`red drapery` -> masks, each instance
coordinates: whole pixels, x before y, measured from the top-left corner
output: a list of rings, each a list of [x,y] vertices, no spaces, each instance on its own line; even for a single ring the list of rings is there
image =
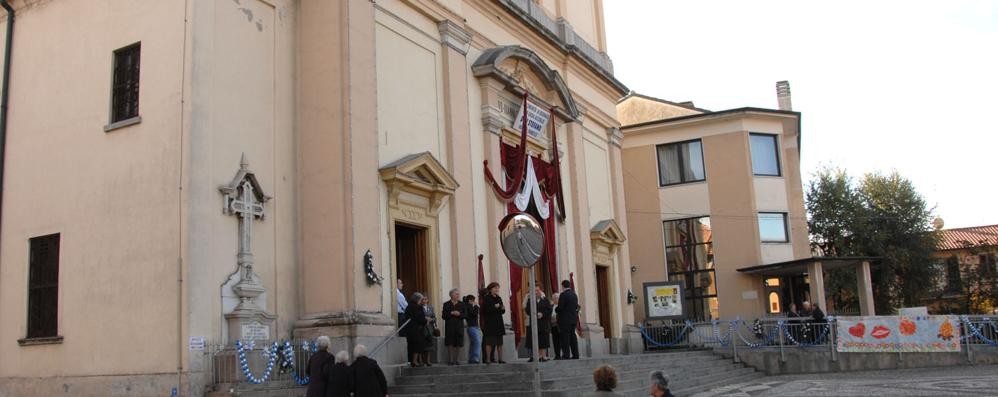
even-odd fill
[[[558,291],[556,218],[563,222],[565,218],[565,211],[560,170],[560,155],[558,151],[555,120],[549,120],[551,139],[551,163],[541,160],[539,156],[532,158],[537,179],[541,187],[541,193],[543,200],[549,203],[549,209],[552,214],[548,219],[540,219],[545,235],[545,253],[541,260],[548,270],[551,291]],[[500,185],[489,168],[488,161],[484,161],[484,172],[487,181],[497,196],[507,203],[507,213],[516,213],[520,211],[511,200],[521,188],[527,169],[527,101],[530,94],[524,93],[523,98],[523,121],[519,145],[513,146],[500,142],[501,164],[505,174],[504,179],[505,185]],[[517,342],[524,333],[524,314],[522,308],[525,278],[521,268],[509,262],[510,286],[510,294],[509,305],[513,327]],[[484,275],[484,270],[480,270],[480,284]],[[550,114],[555,115],[553,107]]]
[[[511,317],[517,342],[524,335],[526,323],[522,309],[523,298],[527,291],[527,276],[519,266],[509,263],[510,279],[510,308],[512,308]],[[544,233],[544,253],[541,261],[547,269],[550,281],[550,291],[558,291],[557,245],[556,222],[555,216],[551,216],[547,219],[537,219],[541,222]],[[557,175],[557,167],[536,157],[532,156],[533,163],[538,180],[542,185],[542,198],[549,203],[549,209],[553,215],[555,210],[554,202],[549,193],[553,175]],[[511,161],[513,156],[504,155],[517,150],[511,146],[503,144],[504,161]],[[507,213],[516,213],[520,211],[511,200],[507,205]],[[533,203],[537,205],[543,203]]]

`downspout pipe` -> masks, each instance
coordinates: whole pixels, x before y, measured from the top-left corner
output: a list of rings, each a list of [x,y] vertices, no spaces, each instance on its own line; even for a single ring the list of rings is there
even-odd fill
[[[15,21],[15,13],[13,7],[9,4],[8,0],[0,0],[0,5],[6,12],[6,29],[4,51],[4,60],[2,74],[2,91],[0,91],[0,220],[2,220],[3,210],[2,212],[5,167],[4,169],[8,116],[9,89],[12,41],[13,29]]]

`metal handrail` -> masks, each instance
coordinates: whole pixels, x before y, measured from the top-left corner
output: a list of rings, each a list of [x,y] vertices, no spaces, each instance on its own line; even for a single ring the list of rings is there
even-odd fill
[[[413,319],[407,319],[403,324],[396,329],[389,335],[384,338],[375,348],[367,354],[372,357],[376,355],[379,351],[393,339],[394,339],[401,330],[408,325],[408,323]]]

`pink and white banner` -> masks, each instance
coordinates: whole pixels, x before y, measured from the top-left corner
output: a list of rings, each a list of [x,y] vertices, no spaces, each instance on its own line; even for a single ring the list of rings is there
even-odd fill
[[[960,352],[960,330],[958,316],[922,316],[916,317],[894,316],[863,316],[861,317],[837,317],[837,351],[854,353],[879,352]]]

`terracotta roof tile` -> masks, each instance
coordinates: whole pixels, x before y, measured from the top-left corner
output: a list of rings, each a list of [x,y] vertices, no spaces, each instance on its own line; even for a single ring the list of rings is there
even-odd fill
[[[989,245],[993,245],[998,246],[998,225],[983,226],[949,229],[944,229],[940,231],[940,240],[937,247],[938,250],[948,250],[965,248],[966,244],[976,245],[983,240]]]

